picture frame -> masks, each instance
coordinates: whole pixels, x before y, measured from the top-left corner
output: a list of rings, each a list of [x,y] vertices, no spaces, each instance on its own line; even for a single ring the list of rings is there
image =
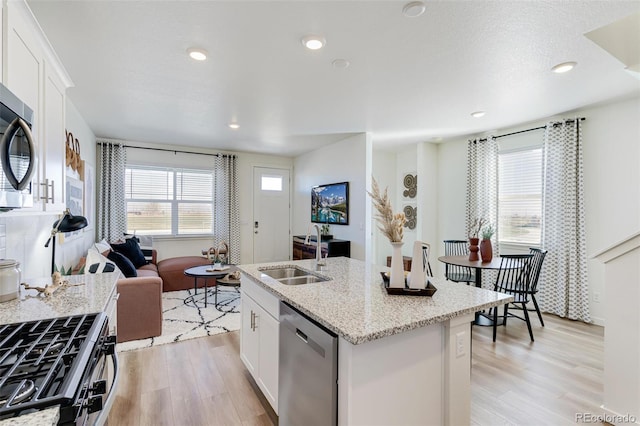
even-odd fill
[[[340,182],[315,186],[311,190],[311,222],[333,225],[349,225],[349,182]]]
[[[66,176],[66,206],[70,211],[72,215],[77,215],[84,216],[84,183],[80,180],[70,176]]]
[[[84,176],[83,180],[84,184],[84,216],[88,219],[88,224],[87,228],[91,229],[95,220],[95,174],[95,170],[94,166],[89,164],[85,162],[84,167]]]

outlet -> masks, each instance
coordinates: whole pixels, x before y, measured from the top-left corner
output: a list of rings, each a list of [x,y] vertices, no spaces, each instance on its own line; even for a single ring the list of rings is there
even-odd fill
[[[456,357],[463,357],[465,354],[465,332],[460,332],[456,334]]]
[[[599,303],[601,302],[600,293],[598,292],[594,292],[593,295],[593,299],[594,303]]]

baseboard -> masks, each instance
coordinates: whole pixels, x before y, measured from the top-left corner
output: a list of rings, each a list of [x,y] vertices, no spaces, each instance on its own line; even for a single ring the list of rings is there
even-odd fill
[[[595,326],[596,325],[604,327],[605,325],[605,320],[604,318],[596,317],[592,317],[592,322]]]

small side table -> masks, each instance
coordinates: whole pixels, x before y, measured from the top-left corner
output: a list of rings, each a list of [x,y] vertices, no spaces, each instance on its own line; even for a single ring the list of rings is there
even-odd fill
[[[197,295],[197,287],[198,279],[200,278],[204,279],[205,307],[207,307],[207,280],[212,278],[216,280],[215,299],[215,305],[217,305],[217,281],[221,279],[226,276],[226,275],[235,271],[236,267],[228,264],[229,268],[224,270],[218,271],[212,271],[213,265],[205,265],[188,268],[184,272],[184,274],[194,278],[194,290]]]

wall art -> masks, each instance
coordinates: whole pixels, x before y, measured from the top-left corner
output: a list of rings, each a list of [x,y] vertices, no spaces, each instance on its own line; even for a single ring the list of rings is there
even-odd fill
[[[417,174],[413,175],[409,173],[405,175],[403,180],[403,184],[406,189],[403,192],[403,196],[410,198],[415,198],[417,194]]]

